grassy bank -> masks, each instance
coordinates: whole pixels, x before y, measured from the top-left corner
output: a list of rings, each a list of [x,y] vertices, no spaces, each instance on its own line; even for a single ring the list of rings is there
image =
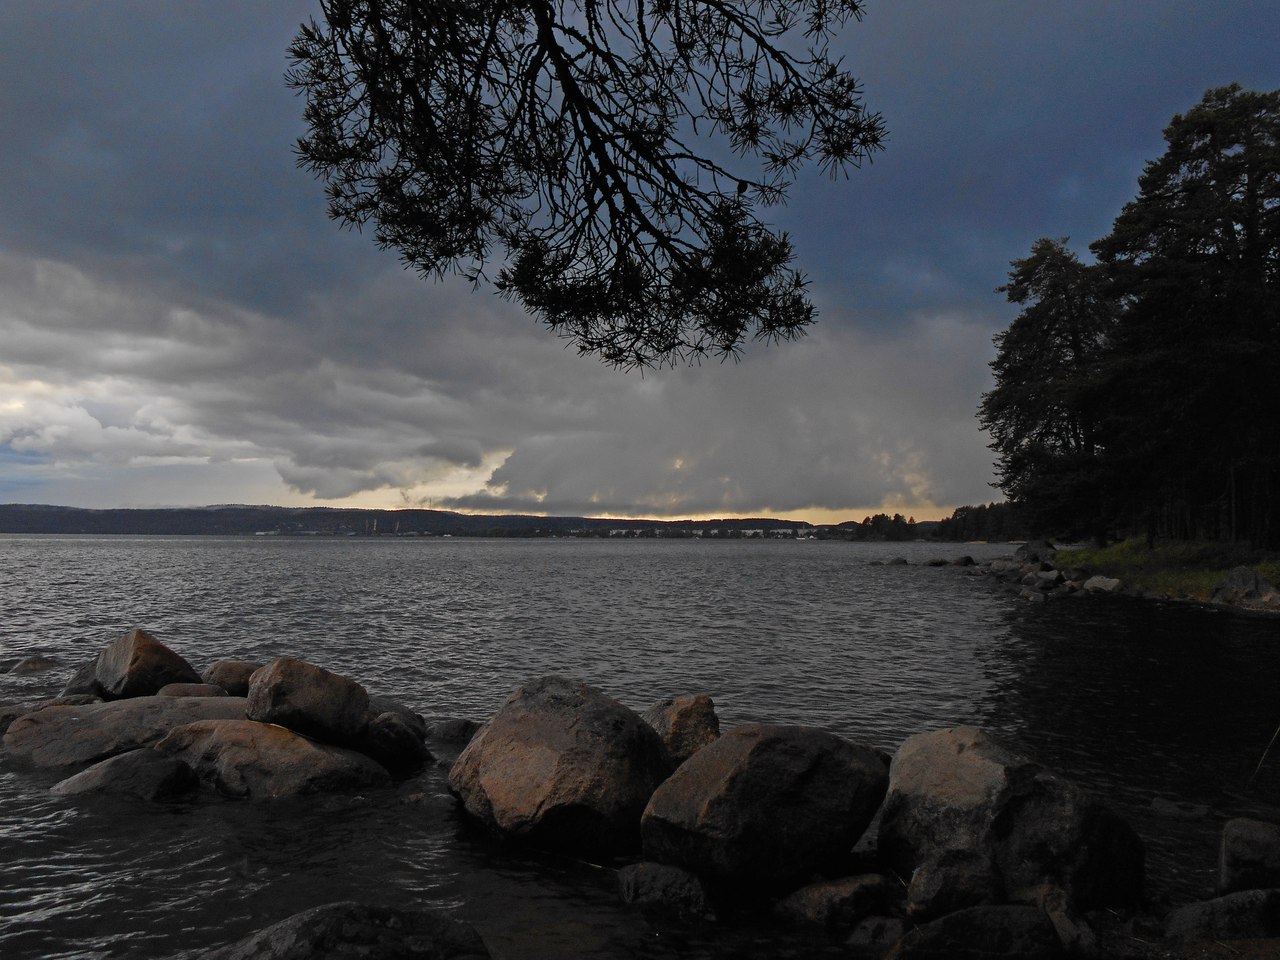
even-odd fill
[[[1280,585],[1280,555],[1264,555],[1243,546],[1213,542],[1190,542],[1158,543],[1150,549],[1143,538],[1124,541],[1105,548],[1072,550],[1070,562],[1060,556],[1058,564],[1078,566],[1091,572],[1120,579],[1126,586],[1133,585],[1149,592],[1208,601],[1215,587],[1231,568],[1243,565],[1251,567],[1273,585]]]

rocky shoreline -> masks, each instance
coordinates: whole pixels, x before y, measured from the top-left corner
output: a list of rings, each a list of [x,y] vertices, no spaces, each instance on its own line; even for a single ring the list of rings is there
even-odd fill
[[[1071,563],[1073,552],[1069,549],[1060,550],[1046,541],[1031,541],[1018,547],[1012,555],[978,563],[966,556],[950,561],[943,559],[930,560],[925,565],[937,567],[951,565],[965,567],[974,575],[993,578],[1016,589],[1022,599],[1035,603],[1094,595],[1108,595],[1166,602],[1183,603],[1247,614],[1268,615],[1280,614],[1280,590],[1246,566],[1235,567],[1217,583],[1208,602],[1185,595],[1148,591]],[[871,561],[878,565],[908,565],[903,557],[887,561]]]
[[[892,755],[812,727],[749,723],[723,731],[707,694],[676,694],[638,713],[584,683],[560,677],[539,677],[520,686],[485,724],[453,718],[430,723],[405,705],[371,693],[352,679],[287,656],[263,664],[217,660],[201,672],[144,630],[132,630],[75,671],[58,698],[36,703],[0,704],[5,757],[17,767],[65,774],[51,791],[76,803],[108,793],[168,805],[201,796],[251,802],[356,791],[370,803],[406,779],[442,775],[465,816],[504,841],[585,860],[617,871],[619,897],[656,924],[733,925],[769,915],[779,931],[839,947],[852,958],[1280,956],[1280,825],[1231,819],[1222,834],[1218,897],[1158,915],[1144,898],[1144,845],[1130,825],[1078,785],[1012,751],[978,727],[958,727],[910,736]],[[317,906],[233,945],[182,954],[186,958],[488,957],[482,934],[445,915],[344,902]],[[9,667],[24,674],[53,668],[30,657]],[[1048,574],[1028,549],[1017,564]]]

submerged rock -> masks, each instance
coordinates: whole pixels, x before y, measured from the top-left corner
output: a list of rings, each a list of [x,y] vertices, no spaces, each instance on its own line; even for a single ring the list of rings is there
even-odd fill
[[[404,910],[344,902],[325,905],[298,913],[226,947],[211,950],[186,952],[170,960],[399,960],[488,960],[490,955],[481,938],[471,925],[431,910]]]
[[[606,857],[633,849],[638,845],[640,815],[651,794],[670,770],[670,759],[657,733],[634,712],[590,686],[557,677],[544,677],[519,687],[459,756],[448,776],[449,789],[462,801],[465,812],[502,836],[580,855]]]
[[[7,671],[10,675],[24,675],[48,671],[61,665],[56,659],[43,655],[36,654],[26,657],[20,660]]]
[[[978,906],[952,913],[916,929],[905,935],[889,953],[884,960],[1056,960],[1066,955],[1053,924],[1043,910],[1028,906]]]
[[[659,701],[648,708],[641,716],[661,737],[673,762],[678,765],[702,747],[715,741],[720,735],[719,722],[711,697],[705,694],[673,696]]]
[[[189,765],[178,759],[163,756],[151,749],[141,748],[99,762],[79,773],[54,785],[49,791],[62,797],[88,793],[104,793],[131,796],[151,801],[162,801],[180,799],[191,794],[198,788],[199,779]]]
[[[110,700],[153,695],[164,686],[171,683],[200,683],[200,677],[186,660],[144,630],[133,629],[104,649],[96,660],[95,679],[105,698]]]
[[[4,737],[5,750],[13,757],[43,767],[57,767],[92,763],[154,743],[174,728],[200,720],[217,719],[244,719],[246,701],[240,698],[173,698],[146,697],[118,701],[98,702],[75,706],[52,706],[18,717],[10,726]]]
[[[901,876],[907,876],[918,867],[964,850],[993,864],[1007,901],[1017,901],[1044,883],[1063,888],[1078,908],[1130,905],[1137,900],[1142,890],[1144,856],[1141,842],[1125,822],[1068,781],[1005,748],[976,727],[959,727],[909,738],[895,754],[879,832],[879,851]]]
[[[370,758],[356,751],[320,743],[277,725],[242,719],[198,721],[172,730],[154,747],[158,753],[184,760],[204,780],[226,796],[253,800],[272,799],[320,792],[348,790],[389,783],[388,771]]]
[[[464,718],[442,718],[430,722],[426,728],[426,738],[446,743],[461,744],[465,745],[470,742],[483,726],[481,722]]]
[[[736,728],[696,753],[655,791],[645,810],[641,826],[646,858],[673,864],[727,883],[769,890],[786,889],[825,866],[846,856],[873,818],[889,781],[886,768],[874,751],[821,730],[806,727],[752,724]]]
[[[651,911],[683,917],[710,919],[715,917],[705,886],[697,875],[678,867],[646,861],[622,867],[618,872],[619,892],[623,902]]]

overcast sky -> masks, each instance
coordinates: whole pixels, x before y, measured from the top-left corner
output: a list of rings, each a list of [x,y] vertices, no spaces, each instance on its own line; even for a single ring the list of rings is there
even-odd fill
[[[630,374],[578,355],[514,307],[461,281],[433,283],[403,271],[395,255],[327,220],[322,186],[293,164],[302,104],[283,84],[287,47],[300,22],[318,12],[317,3],[5,0],[0,18],[0,501],[104,507],[252,503],[438,507],[476,511],[648,516],[776,515],[832,522],[883,510],[930,518],[999,496],[974,408],[990,382],[991,339],[1013,316],[994,289],[1038,236],[1067,236],[1082,254],[1134,194],[1143,163],[1163,152],[1162,128],[1214,85],[1280,88],[1280,10],[1273,0],[970,0],[868,0],[866,20],[848,27],[839,44],[889,130],[888,149],[846,181],[803,173],[787,206],[766,218],[790,231],[822,315],[800,343],[748,347],[740,362]]]

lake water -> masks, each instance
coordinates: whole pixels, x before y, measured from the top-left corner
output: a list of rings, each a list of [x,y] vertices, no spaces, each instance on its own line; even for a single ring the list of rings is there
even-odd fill
[[[1280,622],[1182,606],[1101,597],[1036,605],[961,568],[913,565],[931,557],[1005,555],[1001,545],[857,544],[809,541],[395,540],[0,537],[0,658],[49,653],[68,669],[26,677],[0,676],[0,700],[28,700],[60,688],[70,670],[130,627],[144,626],[201,669],[211,660],[296,656],[345,674],[430,716],[488,717],[517,684],[550,672],[584,680],[638,709],[676,692],[709,692],[725,727],[750,721],[806,723],[890,750],[912,733],[973,722],[1098,793],[1129,819],[1148,843],[1149,885],[1157,901],[1209,895],[1221,822],[1240,813],[1280,818],[1280,748],[1251,776],[1280,720]],[[617,903],[612,870],[499,848],[461,823],[441,769],[377,794],[262,805],[213,800],[175,807],[57,799],[46,790],[59,776],[17,769],[0,755],[0,955],[7,960],[65,957],[162,957],[186,949],[220,945],[301,909],[336,900],[435,906],[476,924],[498,958],[711,958],[819,955],[769,927],[734,931],[656,926]],[[870,565],[900,554],[913,566]]]

